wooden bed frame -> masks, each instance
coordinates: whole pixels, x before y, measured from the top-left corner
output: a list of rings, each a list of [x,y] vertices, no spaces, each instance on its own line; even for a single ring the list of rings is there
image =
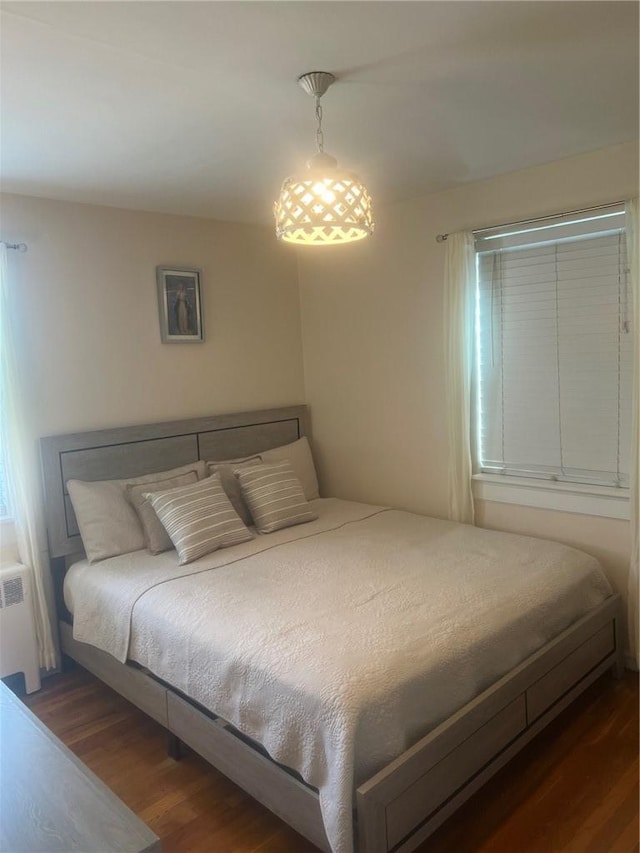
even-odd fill
[[[72,478],[91,480],[122,478],[161,471],[200,459],[222,459],[248,455],[287,443],[308,434],[308,413],[302,406],[42,438],[41,445],[49,543],[60,623],[61,650],[163,725],[173,737],[185,743],[322,850],[331,852],[320,813],[318,791],[305,784],[295,772],[274,762],[259,745],[251,742],[226,723],[135,664],[122,664],[106,653],[73,639],[70,615],[65,606],[62,592],[67,556],[81,553],[82,545],[65,483]],[[619,677],[623,671],[620,598],[614,595],[483,692],[357,789],[354,800],[355,831],[354,848],[361,853],[407,853],[415,848],[601,674],[610,669]]]

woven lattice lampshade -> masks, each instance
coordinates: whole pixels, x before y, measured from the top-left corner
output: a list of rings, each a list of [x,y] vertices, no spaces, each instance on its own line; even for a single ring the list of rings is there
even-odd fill
[[[352,173],[338,170],[336,159],[324,152],[321,123],[322,117],[320,98],[335,78],[327,72],[311,72],[299,78],[300,86],[316,97],[316,114],[318,121],[317,139],[318,153],[308,161],[306,174],[287,178],[283,183],[278,200],[274,204],[277,239],[300,245],[333,245],[361,240],[373,233],[374,227],[370,194],[358,177]]]
[[[366,188],[355,175],[330,169],[319,173],[314,170],[303,176],[287,178],[283,184],[278,201],[274,205],[277,237],[286,242],[309,245],[327,245],[350,242],[365,238],[373,232],[374,225],[372,217],[371,199]]]

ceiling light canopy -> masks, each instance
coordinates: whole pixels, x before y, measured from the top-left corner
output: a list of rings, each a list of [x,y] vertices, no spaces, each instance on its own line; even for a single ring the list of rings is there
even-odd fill
[[[317,125],[316,135],[317,153],[307,161],[307,170],[303,175],[289,177],[283,183],[278,200],[274,204],[277,238],[298,245],[329,245],[345,243],[363,239],[373,233],[374,227],[372,216],[371,198],[366,188],[355,174],[338,169],[336,159],[324,151],[321,97],[335,80],[335,76],[327,72],[311,72],[301,76],[298,81],[304,90],[315,97]]]

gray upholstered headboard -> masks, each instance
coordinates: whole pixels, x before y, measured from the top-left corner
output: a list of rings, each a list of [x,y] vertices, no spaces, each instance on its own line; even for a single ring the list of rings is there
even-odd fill
[[[308,434],[307,406],[294,406],[283,408],[222,415],[171,422],[45,437],[41,439],[41,450],[45,497],[45,506],[50,556],[54,559],[81,552],[82,546],[75,516],[66,488],[68,479],[94,480],[119,479],[162,471],[198,460],[217,460],[245,456],[288,443]]]

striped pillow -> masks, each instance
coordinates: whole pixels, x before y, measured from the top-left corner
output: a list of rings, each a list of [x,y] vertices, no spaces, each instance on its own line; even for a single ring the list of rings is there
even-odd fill
[[[239,482],[243,496],[248,505],[259,533],[267,533],[298,524],[317,519],[317,515],[311,508],[305,497],[300,481],[295,475],[289,461],[276,464],[268,464],[234,469]]]
[[[252,535],[235,511],[223,489],[218,474],[213,475],[197,483],[163,492],[147,492],[144,497],[149,501],[168,533],[177,551],[179,564],[183,565],[220,548],[248,541]]]
[[[145,499],[144,493],[163,492],[198,482],[198,477],[196,471],[192,471],[177,477],[164,480],[151,484],[127,485],[127,496],[137,513],[145,536],[145,543],[148,550],[155,555],[172,549],[173,545],[164,527],[150,503]]]

